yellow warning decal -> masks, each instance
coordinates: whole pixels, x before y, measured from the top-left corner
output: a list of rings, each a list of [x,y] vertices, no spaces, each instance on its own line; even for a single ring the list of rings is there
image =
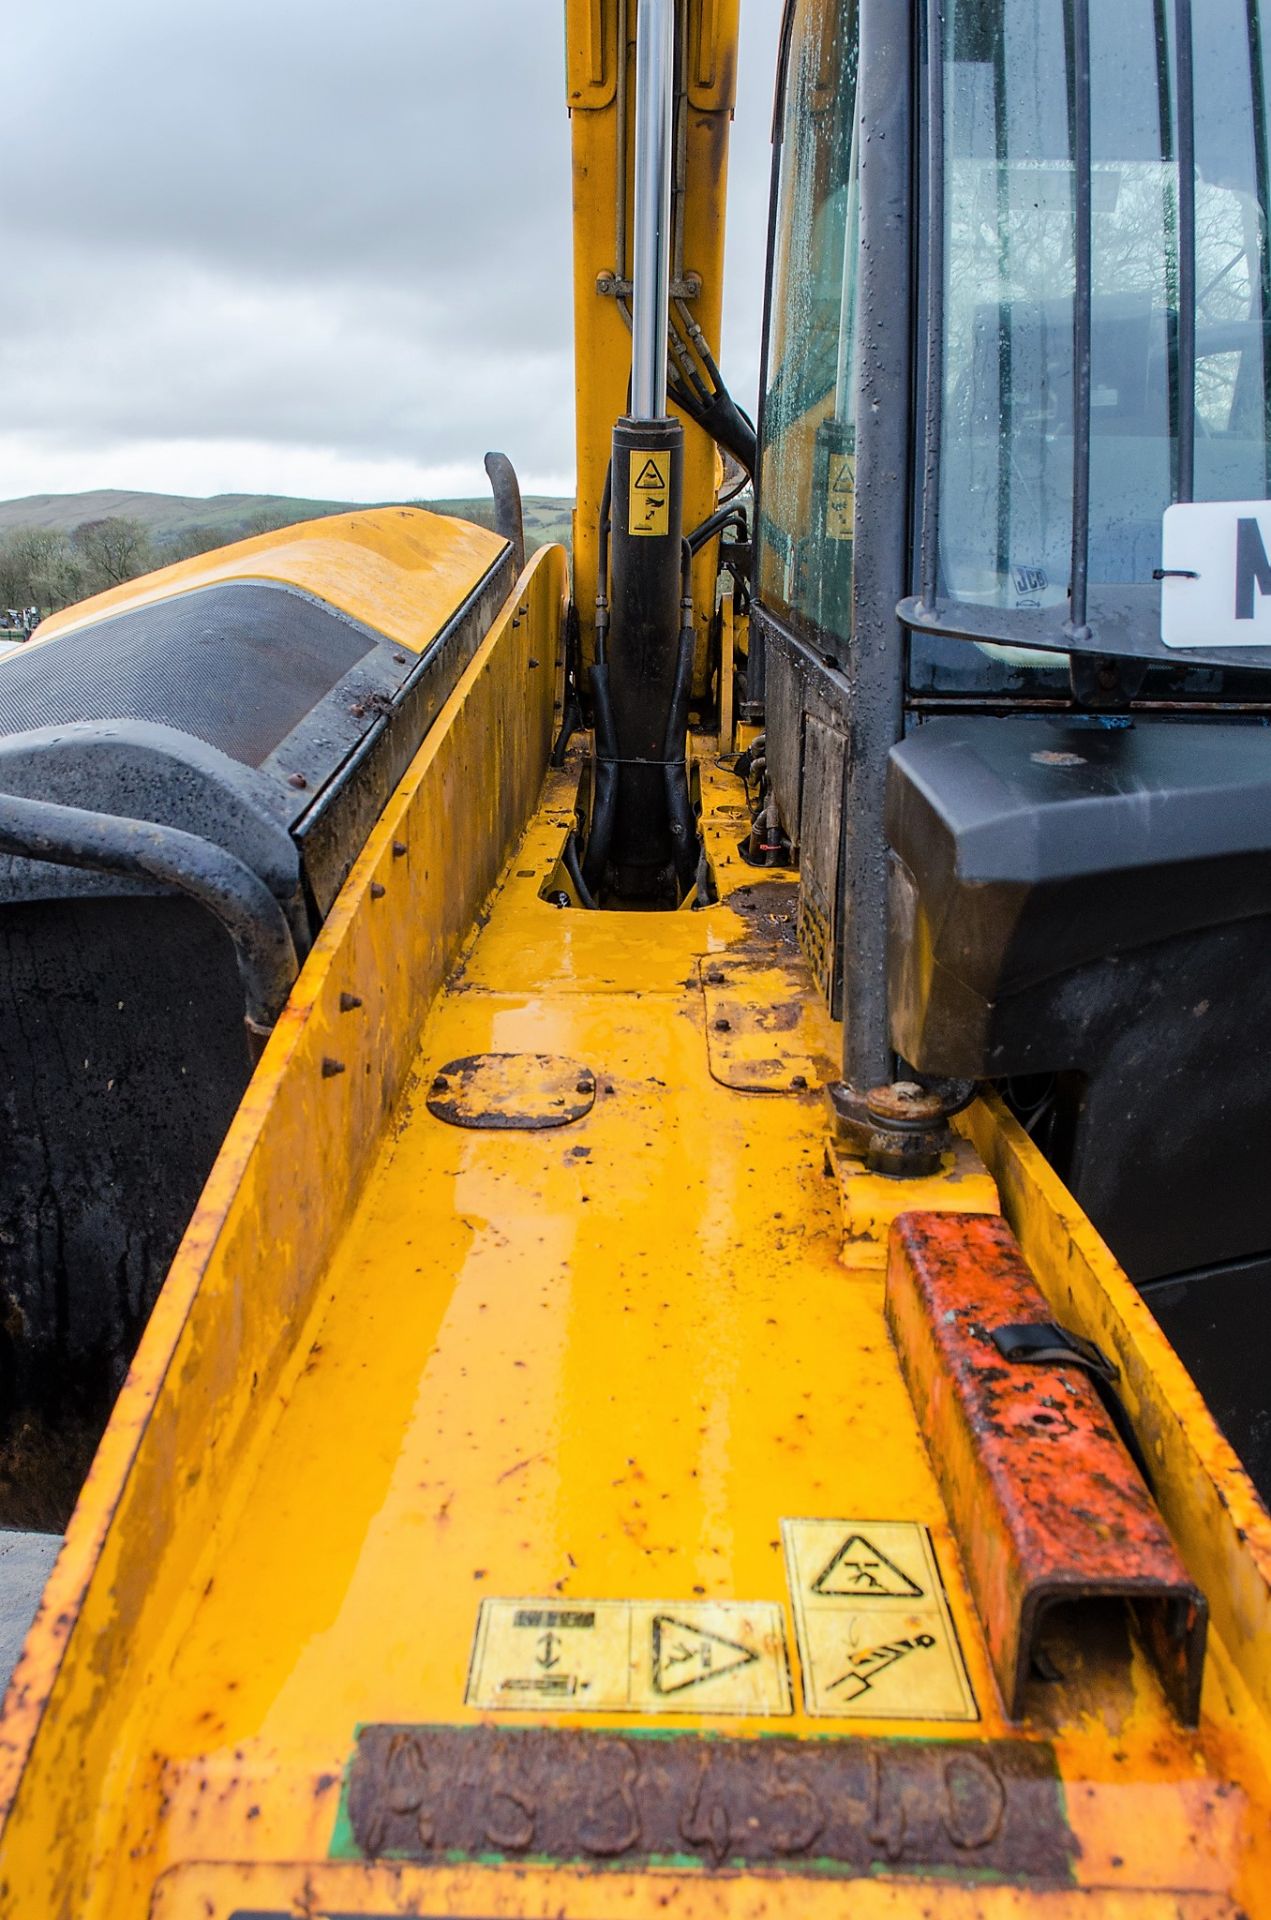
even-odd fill
[[[870,1719],[975,1720],[980,1718],[954,1630],[929,1531],[913,1522],[786,1519],[782,1531],[802,1669],[805,1704],[810,1715]]]
[[[533,1599],[488,1599],[480,1607],[466,1694],[467,1705],[487,1710],[720,1714],[787,1715],[793,1711],[782,1609],[771,1603],[609,1600],[564,1602]]]
[[[827,468],[826,537],[835,540],[852,540],[854,536],[855,514],[855,453],[830,453]]]
[[[665,450],[652,452],[632,448],[630,456],[630,495],[628,529],[631,536],[666,536],[670,529],[669,495],[670,453]]]

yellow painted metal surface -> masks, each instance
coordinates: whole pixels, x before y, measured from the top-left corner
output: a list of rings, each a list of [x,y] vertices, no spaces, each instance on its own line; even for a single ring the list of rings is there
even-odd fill
[[[348,880],[269,1043],[161,1295],[75,1513],[0,1718],[0,1911],[27,1916],[145,1913],[154,1852],[163,1850],[163,1764],[142,1728],[163,1681],[164,1639],[181,1634],[210,1577],[199,1563],[250,1492],[256,1456],[311,1358],[305,1328],[322,1303],[325,1266],[356,1206],[363,1178],[403,1095],[419,1025],[538,789],[551,735],[552,681],[528,662],[555,658],[566,586],[564,554],[555,547],[536,556],[411,766]],[[135,1865],[118,1854],[124,1832],[142,1847]]]
[[[3,1726],[10,1815],[0,1840],[0,1911],[65,1916],[215,1915],[250,1909],[548,1915],[782,1915],[1003,1920],[1263,1920],[1271,1910],[1271,1805],[1256,1623],[1232,1612],[1262,1550],[1231,1531],[1204,1569],[1217,1616],[1199,1731],[1179,1729],[1141,1652],[1111,1666],[1095,1650],[1071,1689],[1039,1687],[1023,1728],[1004,1719],[936,1483],[884,1326],[882,1272],[844,1263],[839,1182],[827,1168],[825,1111],[817,1088],[759,1091],[725,1086],[711,1071],[702,969],[741,961],[798,966],[785,941],[793,879],[753,873],[737,856],[739,786],[704,755],[705,833],[723,897],[712,909],[656,916],[561,911],[540,897],[572,816],[575,769],[554,775],[462,952],[458,942],[539,779],[550,716],[543,701],[524,741],[528,651],[549,645],[564,583],[559,554],[541,558],[426,746],[344,892],[259,1071],[150,1328],[17,1675]],[[885,1864],[898,1830],[880,1810],[875,1875],[845,1890],[787,1865],[760,1878],[670,1867],[603,1875],[526,1860],[436,1867],[322,1863],[342,1847],[341,1785],[362,1725],[531,1725],[805,1740],[881,1736],[1050,1746],[1077,1850],[1069,1889],[982,1888],[972,1880],[893,1878]],[[533,1709],[494,1706],[487,1686],[558,1657],[555,1643],[473,1667],[488,1606],[498,1613],[603,1608],[626,1621],[628,1673],[598,1711],[542,1694]],[[470,1056],[511,1052],[581,1062],[596,1096],[580,1119],[545,1131],[472,1130],[434,1118],[427,1101],[440,1067]],[[949,1696],[918,1686],[926,1646],[884,1661],[879,1649],[930,1633],[897,1593],[885,1640],[868,1647],[849,1585],[865,1542],[917,1585],[928,1575],[895,1544],[916,1527],[930,1547],[977,1719],[948,1719]],[[779,1618],[790,1688],[711,1706],[704,1636],[774,1660]],[[969,1124],[1022,1226],[1054,1203],[1002,1118],[982,1109]],[[797,1651],[802,1579],[829,1603],[829,1637],[869,1686],[810,1688]],[[1206,1472],[1213,1431],[1184,1395],[1178,1419],[1198,1457],[1178,1467],[1176,1531],[1185,1544],[1216,1495]],[[792,1522],[839,1544],[821,1567],[782,1550]],[[1100,1267],[1084,1281],[1090,1307],[1117,1289]],[[833,1058],[838,1036],[816,1012],[818,1050]],[[675,1662],[695,1678],[666,1709]]]
[[[843,1258],[848,1267],[886,1269],[890,1229],[899,1214],[911,1211],[966,1213],[1001,1211],[996,1185],[975,1148],[967,1141],[957,1140],[936,1174],[901,1181],[869,1170],[863,1159],[846,1151],[832,1138],[827,1147],[827,1163],[838,1182],[843,1216]]]
[[[266,533],[167,567],[98,595],[43,621],[30,644],[37,645],[100,619],[211,585],[258,580],[281,582],[316,596],[411,651],[420,651],[437,636],[437,610],[455,608],[496,561],[507,543],[487,529],[413,507],[380,507],[325,518]]]
[[[630,272],[631,201],[629,176],[633,143],[636,0],[567,0],[567,101],[572,119],[577,490],[573,527],[574,578],[585,659],[591,658],[600,505],[615,421],[626,412],[632,340],[617,299],[598,290],[597,280],[624,271],[617,259],[619,114],[624,105],[627,123],[626,272]],[[701,278],[701,291],[690,304],[693,314],[719,361],[728,140],[734,97],[740,0],[687,0],[690,57],[690,110],[685,117],[686,190],[682,202],[684,272]],[[700,428],[685,422],[684,529],[705,520],[714,508],[718,466],[715,445]],[[693,579],[699,638],[699,675],[705,660],[705,632],[714,613],[717,544],[711,541],[695,561]]]
[[[245,1907],[320,1920],[327,1914],[363,1913],[384,1916],[454,1915],[467,1920],[595,1920],[600,1896],[606,1920],[665,1920],[669,1913],[698,1920],[886,1920],[1042,1920],[1242,1920],[1234,1905],[1222,1895],[1083,1889],[1027,1892],[1001,1885],[919,1887],[858,1880],[849,1886],[767,1876],[747,1893],[731,1876],[714,1883],[676,1872],[644,1877],[607,1875],[599,1896],[594,1874],[565,1871],[512,1874],[494,1869],[324,1867],[316,1870],[274,1866],[237,1868],[194,1866],[173,1869],[157,1887],[152,1920],[230,1920]]]

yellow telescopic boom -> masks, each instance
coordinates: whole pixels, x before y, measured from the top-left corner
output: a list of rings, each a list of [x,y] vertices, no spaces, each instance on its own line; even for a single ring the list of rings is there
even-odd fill
[[[577,493],[574,520],[574,591],[582,629],[584,662],[589,663],[597,577],[598,530],[614,422],[629,412],[634,210],[636,0],[567,0],[567,100],[571,118],[574,192],[574,278]],[[734,106],[740,0],[691,0],[675,10],[677,43],[672,207],[670,369],[675,384],[711,383],[695,339],[698,333],[716,362],[720,353],[728,147]],[[686,420],[684,527],[701,524],[715,507],[720,470],[715,443],[672,402],[676,416]],[[699,632],[699,673],[705,660],[706,636],[714,610],[715,553],[708,547],[695,562],[693,585]]]

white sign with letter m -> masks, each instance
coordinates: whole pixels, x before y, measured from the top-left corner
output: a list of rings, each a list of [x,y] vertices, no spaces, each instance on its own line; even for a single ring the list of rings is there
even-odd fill
[[[1245,502],[1208,502],[1171,505],[1163,516],[1161,638],[1169,648],[1271,647],[1271,500]]]

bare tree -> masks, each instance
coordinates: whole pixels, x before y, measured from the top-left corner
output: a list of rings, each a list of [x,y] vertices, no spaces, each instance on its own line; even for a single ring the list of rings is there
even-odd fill
[[[88,521],[77,527],[72,536],[74,547],[84,558],[91,584],[88,591],[99,591],[125,582],[153,569],[155,559],[148,530],[142,522],[134,518],[118,516]]]
[[[91,590],[85,558],[60,530],[35,527],[16,527],[0,538],[0,600],[7,606],[37,606],[45,613],[55,611],[84,597]]]

